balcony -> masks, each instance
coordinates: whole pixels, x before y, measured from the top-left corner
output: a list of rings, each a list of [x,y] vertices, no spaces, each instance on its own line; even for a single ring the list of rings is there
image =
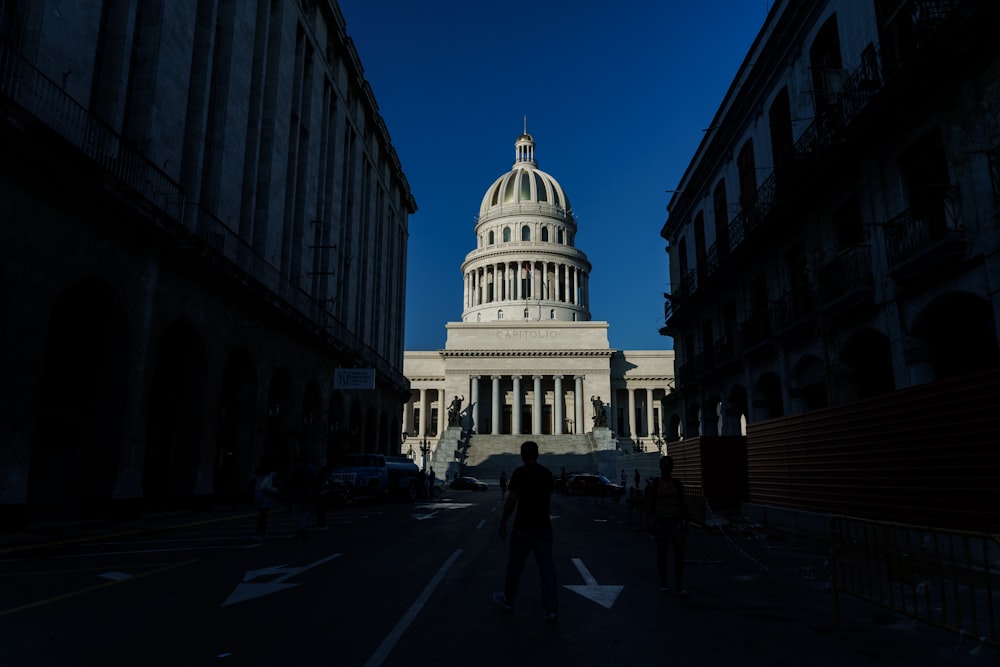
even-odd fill
[[[771,350],[771,342],[772,330],[769,311],[759,311],[754,313],[742,323],[741,330],[743,345],[743,353],[750,357],[760,357],[765,355]]]
[[[815,317],[814,300],[809,289],[805,287],[798,287],[779,295],[778,299],[771,304],[771,315],[773,328],[776,334],[785,339],[814,334],[815,330]]]
[[[962,219],[958,188],[954,186],[940,188],[925,188],[912,199],[913,205],[884,224],[886,252],[890,276],[899,281],[910,281],[924,275],[930,270],[941,270],[957,264],[965,256],[966,234]]]
[[[844,311],[873,304],[874,296],[874,283],[872,270],[870,245],[860,244],[845,249],[835,258],[819,270],[819,298],[821,306],[827,313]]]

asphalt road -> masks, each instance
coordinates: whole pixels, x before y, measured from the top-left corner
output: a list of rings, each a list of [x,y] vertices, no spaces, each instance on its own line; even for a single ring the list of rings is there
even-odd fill
[[[165,531],[54,545],[29,553],[9,552],[0,561],[0,665],[367,665],[371,666],[614,665],[648,662],[694,665],[999,665],[997,649],[974,646],[952,634],[897,617],[863,601],[845,603],[844,626],[834,629],[823,553],[789,543],[767,544],[695,529],[689,534],[687,598],[664,595],[657,591],[651,539],[629,517],[624,505],[591,499],[555,498],[552,511],[560,592],[560,622],[544,624],[535,565],[529,558],[515,610],[509,614],[491,604],[490,593],[501,587],[507,547],[496,535],[500,497],[494,492],[451,491],[440,501],[410,504],[395,502],[345,507],[329,513],[326,529],[312,528],[306,542],[292,541],[291,517],[282,511],[272,516],[272,536],[263,544],[252,539],[254,519],[247,515]]]

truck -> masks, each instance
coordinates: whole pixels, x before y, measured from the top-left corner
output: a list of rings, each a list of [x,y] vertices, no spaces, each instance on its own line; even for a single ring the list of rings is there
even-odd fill
[[[381,499],[388,495],[393,495],[407,502],[415,500],[418,494],[418,483],[419,467],[406,456],[387,456],[377,453],[349,454],[344,464],[334,468],[324,481],[324,493],[349,500],[362,498]]]

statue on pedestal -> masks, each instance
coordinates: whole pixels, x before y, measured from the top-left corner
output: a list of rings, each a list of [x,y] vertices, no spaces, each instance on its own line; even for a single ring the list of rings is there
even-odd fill
[[[462,403],[464,401],[464,397],[455,396],[448,410],[449,420],[448,422],[450,426],[459,426],[461,421]]]
[[[593,419],[595,427],[607,427],[607,418],[602,400],[599,396],[593,396],[591,399],[594,411]]]

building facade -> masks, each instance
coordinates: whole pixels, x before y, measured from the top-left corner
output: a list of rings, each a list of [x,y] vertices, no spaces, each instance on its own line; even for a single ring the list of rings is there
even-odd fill
[[[161,507],[232,497],[242,491],[261,460],[281,472],[297,455],[320,466],[352,449],[397,453],[401,409],[410,392],[402,370],[408,218],[417,208],[335,1],[241,3],[147,0],[65,3],[7,0],[0,2],[0,138],[5,158],[0,169],[0,354],[4,370],[0,414],[0,504],[7,517],[24,518],[33,509],[53,508],[72,514],[106,511],[108,507]],[[334,388],[337,368],[370,369],[371,382],[356,389]]]
[[[435,450],[449,423],[449,407],[462,408],[464,428],[479,436],[522,435],[543,436],[583,436],[594,431],[596,412],[617,441],[635,444],[643,437],[648,441],[666,432],[663,401],[672,389],[673,351],[623,351],[610,348],[607,322],[591,320],[589,292],[591,265],[583,251],[576,247],[577,221],[566,193],[555,178],[538,168],[533,137],[525,131],[516,141],[513,168],[496,179],[484,194],[474,231],[476,245],[460,266],[464,285],[461,321],[448,322],[445,350],[405,352],[404,372],[411,384],[411,396],[403,415],[404,432]],[[451,456],[451,450],[433,458],[439,463]]]
[[[994,36],[1000,24],[997,3],[975,0],[813,0],[806,2],[776,1],[667,207],[669,216],[660,234],[668,241],[671,292],[667,295],[664,332],[676,341],[678,394],[688,435],[743,435],[749,424],[853,402],[999,365],[1000,286],[1000,67],[1000,53]]]

